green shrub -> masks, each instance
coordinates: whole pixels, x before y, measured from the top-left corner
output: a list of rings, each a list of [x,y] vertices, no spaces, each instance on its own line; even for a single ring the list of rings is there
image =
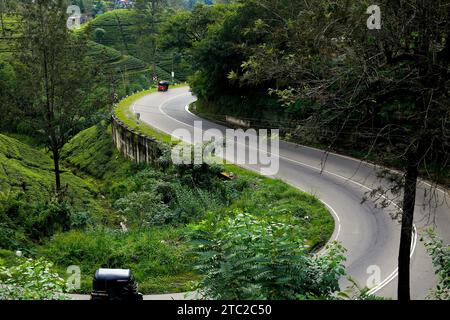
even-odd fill
[[[19,248],[21,243],[26,241],[24,226],[26,219],[26,212],[28,212],[31,207],[30,205],[22,200],[18,197],[9,197],[4,199],[0,199],[0,243],[2,248],[14,250]]]
[[[161,196],[153,192],[134,192],[116,201],[115,206],[119,213],[123,215],[133,226],[136,226],[140,229],[148,228],[157,225],[164,225],[170,223],[173,219],[173,214],[169,207],[163,202]]]
[[[124,175],[130,166],[119,154],[116,150],[112,142],[110,127],[105,128],[105,125],[97,125],[81,132],[67,143],[62,151],[62,157],[69,165],[77,169],[98,179],[107,179],[119,176]]]
[[[199,257],[198,271],[205,277],[198,283],[197,288],[202,295],[208,298],[227,300],[258,299],[296,299],[307,296],[329,296],[339,289],[338,280],[345,272],[342,263],[344,259],[342,246],[336,245],[329,247],[325,254],[319,256],[311,255],[298,227],[284,223],[266,221],[251,215],[238,212],[235,217],[218,222],[211,232],[211,226],[201,225],[193,229],[192,235],[194,242],[195,250]]]
[[[72,212],[70,218],[70,228],[73,229],[83,229],[91,225],[92,225],[92,220],[89,213],[87,212]]]
[[[94,31],[95,41],[98,43],[102,43],[103,38],[104,39],[106,32],[104,29],[100,28],[96,28]]]
[[[0,233],[1,247],[9,249],[20,249],[29,245],[31,241],[39,242],[45,238],[50,236],[57,232],[68,231],[71,226],[74,215],[72,206],[66,202],[60,202],[55,199],[30,203],[26,201],[21,194],[0,201]]]
[[[166,175],[161,172],[154,169],[155,168],[144,167],[144,169],[139,170],[128,179],[132,187],[131,191],[150,191],[154,189],[156,183],[160,181],[166,180],[166,181],[171,179],[171,177]]]
[[[432,259],[436,274],[438,278],[438,281],[436,289],[432,294],[432,297],[441,300],[450,300],[450,245],[445,245],[443,241],[437,237],[433,231],[429,230],[427,233],[425,241],[425,246]]]
[[[8,267],[17,264],[18,257],[17,256],[15,252],[9,250],[1,249],[0,250],[0,266],[4,267]]]
[[[18,246],[18,243],[16,239],[15,232],[13,229],[3,222],[0,222],[0,244],[1,242],[3,248],[13,248]]]
[[[237,185],[233,188],[239,188],[239,184],[243,184],[244,186],[230,206],[231,209],[237,209],[254,215],[260,217],[265,217],[270,220],[285,222],[289,222],[293,220],[297,221],[303,236],[306,239],[311,250],[317,250],[326,244],[333,232],[334,228],[334,221],[331,215],[322,203],[315,197],[302,192],[292,187],[281,181],[260,177],[237,168],[231,168],[236,172],[237,182],[230,182]]]
[[[72,211],[72,207],[66,202],[61,202],[56,199],[52,199],[48,202],[41,202],[37,204],[27,223],[27,232],[30,238],[37,241],[41,240],[54,234],[57,232],[68,231],[70,228]]]
[[[221,206],[216,199],[214,194],[208,192],[201,189],[191,188],[185,187],[181,185],[174,185],[174,190],[175,198],[173,201],[173,207],[174,215],[179,223],[187,223],[195,221],[203,217],[206,211],[216,209]]]
[[[63,293],[65,288],[65,281],[53,270],[53,264],[43,259],[32,260],[28,258],[18,265],[8,268],[4,267],[0,267],[0,286],[3,290],[0,290],[0,300],[41,300],[64,299]]]

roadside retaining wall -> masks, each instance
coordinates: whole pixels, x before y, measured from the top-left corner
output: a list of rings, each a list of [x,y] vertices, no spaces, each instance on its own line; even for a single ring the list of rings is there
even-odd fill
[[[230,123],[234,125],[240,126],[241,127],[250,128],[251,124],[249,121],[242,120],[235,117],[230,116],[226,116],[225,118],[226,122]]]
[[[129,127],[114,116],[112,118],[112,135],[114,143],[119,152],[127,158],[137,163],[148,163],[155,164],[156,160],[158,160],[162,154],[163,148],[162,143],[151,137],[146,136]]]

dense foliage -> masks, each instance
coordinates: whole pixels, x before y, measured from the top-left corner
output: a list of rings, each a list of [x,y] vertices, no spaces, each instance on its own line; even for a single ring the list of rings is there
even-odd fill
[[[432,258],[433,264],[435,268],[435,272],[438,278],[438,282],[436,290],[432,293],[431,297],[441,300],[450,300],[450,245],[445,245],[443,241],[436,236],[436,234],[431,231],[429,231],[425,241],[425,245],[427,249]]]
[[[200,278],[201,274],[194,272],[196,257],[192,254],[186,232],[186,225],[207,224],[213,218],[226,224],[226,218],[234,216],[233,209],[251,213],[266,223],[287,222],[295,223],[303,236],[309,252],[315,251],[327,242],[333,230],[333,219],[318,200],[278,181],[267,179],[234,167],[174,166],[161,168],[135,165],[120,157],[112,144],[109,128],[104,126],[96,126],[82,132],[65,147],[63,154],[66,162],[80,174],[88,174],[98,179],[100,191],[112,205],[114,210],[108,223],[92,224],[90,228],[58,233],[38,249],[39,253],[54,260],[61,270],[71,264],[82,266],[82,291],[88,290],[91,274],[100,266],[112,267],[129,266],[134,270],[143,291],[157,293],[189,290],[191,280]],[[233,170],[237,177],[229,181],[221,180],[219,173],[224,170]]]
[[[253,45],[257,45],[263,42],[266,36],[252,32],[253,27],[259,17],[270,17],[270,12],[252,3],[243,5],[209,6],[198,6],[190,13],[182,12],[175,15],[164,25],[164,37],[162,41],[163,45],[178,48],[190,62],[193,74],[190,78],[190,83],[194,92],[200,100],[196,106],[199,110],[218,120],[223,120],[226,114],[232,114],[247,120],[258,120],[265,116],[273,121],[275,116],[283,113],[276,98],[269,95],[267,91],[274,82],[268,81],[257,86],[241,84],[235,81],[230,81],[230,76],[233,72],[241,69],[241,65],[249,55],[249,48]]]
[[[106,2],[81,0],[73,2],[97,17],[75,33],[65,28],[65,0],[39,0],[36,7],[27,1],[32,10],[22,10],[17,17],[2,18],[2,33],[7,22],[15,35],[26,35],[0,43],[0,57],[0,90],[1,110],[7,119],[1,129],[30,136],[15,135],[33,147],[0,134],[0,239],[2,249],[20,250],[37,260],[0,259],[7,285],[11,285],[11,297],[51,299],[59,297],[54,293],[63,291],[63,285],[52,266],[40,257],[54,261],[56,270],[63,275],[69,265],[80,265],[82,273],[81,293],[89,291],[93,272],[99,267],[132,268],[144,293],[189,291],[191,280],[198,280],[200,289],[209,297],[283,299],[327,297],[339,289],[337,281],[342,274],[343,250],[337,245],[324,254],[316,255],[317,251],[326,244],[333,230],[333,219],[320,201],[279,181],[264,178],[232,166],[201,166],[172,165],[165,154],[155,166],[137,165],[125,160],[113,146],[107,119],[111,107],[119,98],[148,87],[155,76],[167,78],[172,67],[181,78],[196,70],[192,80],[195,91],[205,104],[217,102],[216,95],[237,111],[250,100],[276,104],[276,98],[267,99],[268,83],[243,96],[230,74],[246,57],[246,50],[239,43],[257,44],[261,36],[246,37],[254,21],[248,18],[264,13],[259,7],[238,5],[192,6],[192,13],[177,12],[164,1],[137,1],[137,10],[117,10],[99,14],[110,7]],[[197,231],[195,238],[209,242],[209,254],[201,246],[194,255],[187,234],[187,224]],[[64,189],[64,197],[54,196],[51,170],[61,174],[59,188]],[[224,171],[233,171],[234,179],[228,180],[219,174]],[[44,31],[36,27],[43,18],[49,20]],[[44,146],[53,151],[52,157],[36,149]],[[31,291],[21,291],[24,282],[30,282]],[[188,60],[195,61],[189,71],[185,68]],[[219,258],[211,263],[211,251]],[[216,279],[221,287],[213,287]],[[242,287],[235,285],[238,278]]]
[[[0,266],[0,300],[46,300],[65,299],[63,293],[65,290],[65,281],[54,271],[53,264],[43,259],[21,259],[19,264],[9,268]]]
[[[314,297],[328,297],[339,290],[338,280],[346,273],[342,264],[345,259],[343,255],[343,249],[338,245],[329,247],[325,253],[317,255],[311,255],[305,240],[301,237],[301,229],[293,224],[266,220],[238,211],[233,216],[222,221],[214,221],[212,226],[206,222],[194,228],[192,236],[197,244],[196,251],[200,257],[197,268],[204,276],[198,285],[199,294],[204,297],[225,300],[265,300],[282,299],[286,300],[303,299]]]
[[[250,122],[253,126],[276,127],[289,139],[330,148],[380,162],[400,169],[404,168],[404,151],[410,144],[411,132],[423,122],[415,121],[425,114],[414,103],[418,92],[429,92],[434,85],[440,96],[433,95],[433,114],[428,113],[428,121],[435,128],[428,130],[426,141],[432,141],[432,149],[421,151],[428,153],[420,167],[421,174],[448,183],[450,177],[447,140],[448,116],[448,57],[445,25],[449,22],[442,1],[427,9],[423,14],[437,17],[434,26],[425,25],[428,18],[410,13],[408,3],[417,1],[400,1],[397,14],[396,7],[386,4],[382,30],[367,30],[366,1],[331,3],[319,0],[310,2],[280,0],[275,1],[238,1],[239,5],[230,6],[198,7],[191,13],[179,13],[172,18],[166,32],[165,42],[186,52],[195,73],[190,82],[200,101],[196,105],[197,111],[216,120],[223,121],[226,115],[233,115]],[[428,45],[424,42],[440,38],[439,42]],[[435,134],[435,130],[441,130],[441,134]],[[422,32],[430,37],[421,37]],[[430,52],[421,52],[429,47]],[[431,121],[433,115],[439,116]]]
[[[381,186],[367,196],[377,200],[380,194],[392,199],[401,199],[400,210],[393,215],[402,219],[402,232],[399,255],[399,299],[409,299],[409,255],[415,207],[417,180],[421,176],[438,183],[449,183],[450,143],[449,73],[450,61],[450,20],[448,0],[433,1],[415,0],[380,1],[376,4],[381,8],[382,24],[379,30],[368,28],[367,1],[324,1],[252,0],[242,1],[215,23],[208,25],[208,31],[199,37],[180,42],[181,47],[188,47],[195,72],[191,79],[193,90],[199,98],[196,109],[211,118],[223,121],[226,115],[233,115],[250,122],[252,126],[279,127],[285,137],[304,143],[316,145],[375,160],[380,164],[395,167],[400,174],[380,169]],[[175,20],[180,24],[170,30],[175,38],[189,29],[196,17],[186,14]],[[428,192],[426,208],[432,214],[433,207],[433,192]],[[389,201],[378,201],[378,205],[387,206]]]

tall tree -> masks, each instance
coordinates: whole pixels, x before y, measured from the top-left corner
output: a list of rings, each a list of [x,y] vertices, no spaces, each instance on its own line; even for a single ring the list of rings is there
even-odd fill
[[[236,8],[233,6],[227,6],[219,5],[211,6],[197,5],[191,12],[187,11],[180,11],[168,17],[161,25],[161,34],[160,41],[162,48],[176,48],[180,51],[186,52],[187,50],[191,49],[202,40],[206,38],[209,29],[216,24],[221,24],[228,13],[232,12]]]
[[[159,35],[159,27],[161,16],[168,7],[168,0],[137,0],[135,8],[143,13],[144,23],[137,27],[140,34],[140,38],[138,42],[138,45],[140,49],[144,54],[149,56],[149,60],[152,62],[153,70],[152,74],[153,78],[157,78],[157,55],[158,51],[157,42]]]
[[[72,136],[76,134],[81,122],[95,111],[88,102],[89,95],[95,88],[96,80],[99,73],[97,68],[87,55],[86,41],[68,30],[66,25],[68,17],[66,13],[68,2],[63,0],[29,0],[23,2],[18,11],[19,27],[21,38],[17,42],[15,50],[15,71],[21,85],[20,91],[21,103],[24,107],[23,113],[30,125],[42,139],[53,156],[55,180],[55,190],[58,196],[63,197],[63,187],[61,182],[60,151]]]
[[[304,125],[320,135],[325,126],[331,134],[328,140],[331,144],[344,140],[351,141],[358,147],[370,153],[381,155],[387,160],[395,161],[403,172],[400,176],[384,170],[382,175],[392,182],[372,192],[372,196],[383,196],[401,197],[401,233],[399,257],[398,299],[410,300],[410,254],[416,198],[416,186],[419,175],[437,183],[448,168],[450,161],[450,75],[449,71],[450,51],[450,0],[400,0],[392,1],[378,0],[382,18],[381,29],[367,27],[366,1],[351,1],[331,2],[318,0],[303,2],[296,8],[282,0],[274,1],[251,1],[252,5],[264,7],[272,14],[271,18],[256,22],[252,32],[270,34],[270,39],[266,43],[253,48],[251,57],[236,71],[243,83],[257,84],[269,80],[276,80],[277,85],[272,92],[277,93],[285,104],[299,103],[313,106]]]

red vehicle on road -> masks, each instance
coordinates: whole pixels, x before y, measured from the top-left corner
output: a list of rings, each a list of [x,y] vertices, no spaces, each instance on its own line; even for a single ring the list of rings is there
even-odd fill
[[[158,91],[161,92],[167,92],[169,89],[169,82],[167,81],[160,81],[158,85]]]

